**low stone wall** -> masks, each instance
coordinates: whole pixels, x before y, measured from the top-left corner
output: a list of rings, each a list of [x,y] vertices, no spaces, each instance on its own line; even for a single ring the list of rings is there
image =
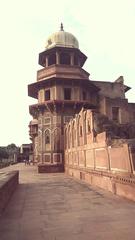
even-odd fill
[[[0,215],[6,206],[11,196],[15,190],[19,182],[19,171],[13,171],[9,172],[0,172]]]
[[[125,174],[119,173],[115,174],[113,173],[100,171],[92,170],[87,170],[82,168],[67,167],[66,165],[65,170],[65,172],[69,175],[85,182],[91,185],[94,185],[109,191],[113,193],[114,194],[124,197],[131,200],[135,201],[135,177],[131,174]]]

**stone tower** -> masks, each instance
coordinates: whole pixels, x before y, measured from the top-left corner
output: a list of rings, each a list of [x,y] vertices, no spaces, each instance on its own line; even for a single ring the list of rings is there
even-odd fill
[[[98,94],[99,88],[92,83],[89,79],[89,73],[82,68],[87,58],[80,50],[78,40],[70,33],[64,31],[62,23],[60,29],[60,30],[49,37],[46,43],[45,50],[39,54],[39,63],[43,68],[37,71],[37,82],[28,85],[28,96],[38,99],[38,103],[33,105],[29,106],[29,111],[33,118],[29,126],[31,139],[33,143],[33,158],[34,162],[38,162],[38,166],[39,172],[55,172],[64,171],[64,125],[79,112],[82,107],[94,109],[98,103]]]

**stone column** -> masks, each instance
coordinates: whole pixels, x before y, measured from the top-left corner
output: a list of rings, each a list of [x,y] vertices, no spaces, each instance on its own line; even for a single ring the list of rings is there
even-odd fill
[[[45,61],[45,66],[48,67],[48,56],[46,56]]]
[[[60,54],[57,50],[56,53],[56,64],[60,64]]]
[[[74,66],[74,53],[71,53],[70,56],[70,65],[73,66]]]
[[[78,66],[81,66],[81,62],[79,56],[78,59]]]

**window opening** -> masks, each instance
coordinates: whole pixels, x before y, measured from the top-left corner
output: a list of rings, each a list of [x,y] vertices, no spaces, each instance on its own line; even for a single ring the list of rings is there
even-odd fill
[[[45,98],[46,102],[48,100],[50,100],[50,90],[51,89],[45,91]]]
[[[66,53],[62,53],[60,56],[60,64],[63,64],[70,65],[70,55]]]
[[[112,107],[112,120],[116,122],[119,122],[119,107]]]
[[[46,130],[45,133],[45,144],[50,144],[50,134],[49,130]]]
[[[83,91],[83,100],[86,100],[86,93],[87,92]]]
[[[71,89],[69,88],[65,88],[64,91],[64,100],[71,100]]]
[[[55,54],[51,54],[49,57],[48,61],[48,65],[51,65],[56,64],[56,55]]]

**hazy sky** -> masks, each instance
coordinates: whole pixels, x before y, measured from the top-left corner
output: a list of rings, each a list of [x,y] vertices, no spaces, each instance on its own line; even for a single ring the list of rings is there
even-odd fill
[[[3,0],[0,4],[0,90],[0,112],[1,116],[0,123],[0,145],[7,145],[14,142],[18,146],[24,143],[29,143],[28,126],[29,122],[32,118],[29,114],[29,105],[35,103],[35,100],[27,96],[27,85],[36,81],[36,71],[41,67],[37,65],[39,52],[43,51],[47,37],[52,33],[59,30],[61,21],[64,25],[64,30],[70,32],[76,36],[79,41],[80,50],[85,53],[88,57],[87,61],[84,67],[91,74],[90,78],[95,80],[113,81],[123,74],[125,80],[125,84],[132,87],[127,96],[130,102],[135,102],[135,25],[135,0],[60,0],[56,1],[36,0]]]

